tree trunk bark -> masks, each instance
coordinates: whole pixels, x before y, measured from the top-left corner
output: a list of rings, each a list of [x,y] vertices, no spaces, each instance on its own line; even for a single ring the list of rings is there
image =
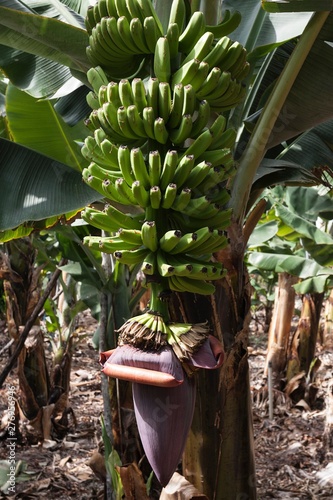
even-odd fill
[[[278,286],[276,290],[275,302],[272,319],[269,330],[266,362],[264,374],[267,376],[269,362],[271,362],[275,386],[279,386],[281,377],[286,367],[288,349],[292,318],[294,313],[295,297],[295,291],[293,287],[298,278],[287,273],[280,273],[278,279]]]
[[[322,344],[325,349],[333,350],[333,289],[332,289],[328,298],[326,302],[325,309],[325,320],[323,333],[322,338]]]
[[[256,490],[251,399],[247,351],[249,314],[250,306],[250,288],[248,278],[243,266],[243,253],[242,236],[237,234],[237,229],[232,228],[233,238],[233,251],[221,253],[217,256],[229,270],[228,277],[218,284],[215,295],[209,298],[183,294],[179,299],[179,308],[184,322],[200,322],[209,320],[214,335],[223,343],[225,351],[225,360],[220,371],[200,370],[197,376],[197,396],[195,412],[183,459],[183,474],[198,490],[212,500],[227,500],[238,498],[256,499]]]

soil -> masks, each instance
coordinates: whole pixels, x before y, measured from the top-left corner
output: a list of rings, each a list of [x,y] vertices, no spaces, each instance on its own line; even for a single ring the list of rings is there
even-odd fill
[[[249,356],[253,402],[253,420],[254,426],[258,500],[267,500],[272,498],[293,499],[333,499],[333,458],[332,449],[324,443],[323,434],[328,423],[325,401],[333,371],[333,352],[324,352],[319,344],[317,355],[321,362],[315,378],[308,385],[311,396],[311,407],[306,397],[296,404],[282,391],[274,390],[273,418],[270,418],[266,379],[263,378],[267,340],[263,318],[256,314],[251,324]],[[78,329],[88,334],[76,347],[73,357],[71,375],[70,406],[73,412],[69,414],[69,431],[62,440],[49,440],[44,443],[33,443],[29,437],[29,428],[25,423],[22,429],[22,439],[17,441],[15,448],[15,464],[23,469],[17,477],[15,495],[0,493],[0,498],[29,500],[38,498],[96,500],[104,498],[104,484],[94,473],[89,464],[102,443],[100,417],[103,410],[100,381],[100,373],[97,354],[92,344],[92,336],[96,326],[91,318],[86,314],[81,317]],[[18,391],[17,376],[14,369],[6,380],[5,386],[0,392],[0,463],[0,481],[3,461],[8,459],[8,411],[10,387]],[[0,329],[0,372],[8,357],[8,350],[1,351],[8,342],[4,323]]]

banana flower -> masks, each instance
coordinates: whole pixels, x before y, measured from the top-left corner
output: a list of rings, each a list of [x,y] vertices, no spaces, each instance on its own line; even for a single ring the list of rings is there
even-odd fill
[[[181,362],[170,345],[166,344],[158,350],[142,349],[126,344],[119,346],[113,350],[100,353],[100,360],[103,372],[108,376],[132,381],[134,409],[140,437],[148,460],[162,486],[166,486],[178,465],[182,455],[192,420],[195,402],[195,384],[193,374],[198,368],[213,369],[220,367],[223,361],[223,350],[219,341],[210,334],[195,353],[187,355],[187,362]]]

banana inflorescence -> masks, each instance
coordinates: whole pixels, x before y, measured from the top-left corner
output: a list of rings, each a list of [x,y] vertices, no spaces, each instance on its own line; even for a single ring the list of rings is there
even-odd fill
[[[226,271],[213,255],[228,244],[225,230],[230,225],[231,211],[227,206],[229,198],[228,183],[236,171],[232,153],[236,138],[223,113],[237,106],[245,96],[244,80],[250,68],[244,47],[227,37],[240,23],[240,14],[227,12],[219,26],[207,26],[202,12],[196,11],[186,20],[185,0],[173,0],[168,24],[164,30],[150,0],[100,0],[87,11],[86,26],[89,37],[88,56],[93,66],[86,74],[91,88],[86,100],[92,109],[86,123],[92,132],[82,147],[82,154],[91,163],[83,171],[83,180],[109,201],[103,211],[88,207],[82,213],[83,220],[109,234],[103,237],[89,236],[84,239],[93,249],[112,254],[118,261],[131,266],[138,265],[153,293],[158,286],[159,296],[165,291],[211,294],[215,289],[213,282],[223,277]],[[160,317],[158,301],[153,297],[150,306],[154,314],[146,322],[141,319],[138,327],[147,342],[148,322],[158,326],[162,338],[174,338]],[[130,213],[133,206],[137,207],[136,215]]]

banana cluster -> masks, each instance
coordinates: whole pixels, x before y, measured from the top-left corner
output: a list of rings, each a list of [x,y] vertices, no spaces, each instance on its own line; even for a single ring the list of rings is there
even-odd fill
[[[101,0],[87,11],[86,26],[89,36],[88,56],[94,66],[101,66],[112,79],[133,77],[144,68],[147,59],[152,55],[154,56],[153,68],[155,77],[161,82],[170,84],[172,91],[179,82],[184,86],[191,84],[198,100],[206,100],[214,110],[221,112],[231,109],[244,98],[245,88],[242,82],[247,75],[250,67],[247,61],[247,51],[238,41],[233,42],[226,34],[232,32],[240,22],[239,12],[227,12],[222,24],[215,26],[206,25],[204,14],[200,11],[194,12],[186,24],[186,13],[185,0],[174,0],[165,32],[150,0]]]
[[[156,41],[162,34],[162,27],[159,19],[149,0],[105,0],[101,0],[88,9],[85,22],[89,37],[89,45],[87,49],[87,54],[93,65],[100,65],[114,78],[128,76],[135,73],[141,68],[146,56],[154,52]]]
[[[150,0],[100,0],[88,10],[86,25],[89,36],[88,54],[94,66],[86,74],[92,90],[86,97],[92,110],[86,123],[93,133],[84,142],[81,153],[90,163],[82,172],[84,181],[103,196],[108,203],[103,211],[88,206],[82,213],[83,220],[111,235],[102,237],[90,236],[83,240],[94,250],[113,254],[118,261],[131,266],[139,266],[148,284],[159,282],[172,291],[210,294],[214,292],[213,281],[220,279],[226,274],[223,267],[213,255],[228,244],[225,230],[230,225],[231,211],[227,206],[229,199],[228,182],[236,171],[232,153],[236,138],[234,129],[228,128],[222,112],[235,107],[243,97],[245,88],[242,83],[249,69],[245,50],[239,43],[231,41],[226,35],[236,28],[240,20],[239,15],[227,13],[222,23],[216,26],[207,26],[202,12],[194,12],[187,22],[185,0],[173,0],[168,23],[165,33]],[[131,211],[133,206],[137,207],[135,216]]]

